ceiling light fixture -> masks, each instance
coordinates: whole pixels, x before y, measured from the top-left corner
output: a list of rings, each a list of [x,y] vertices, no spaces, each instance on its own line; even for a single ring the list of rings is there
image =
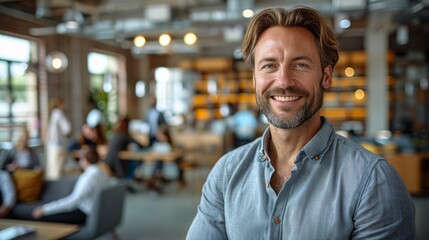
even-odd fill
[[[197,41],[197,37],[194,33],[190,32],[186,34],[185,33],[184,39],[184,43],[188,45],[194,45]]]
[[[335,22],[334,26],[336,33],[341,33],[345,31],[345,30],[350,28],[352,23],[349,17],[346,13],[339,13],[335,14]]]
[[[250,18],[254,16],[254,11],[251,9],[245,9],[244,11],[243,9],[242,16],[245,18]]]
[[[139,35],[138,35],[134,37],[133,42],[136,47],[143,47],[145,45],[146,41],[147,40],[143,37],[145,36]]]
[[[83,25],[85,20],[82,13],[79,11],[74,9],[68,8],[70,9],[67,9],[64,15],[63,20],[67,29],[71,30],[75,30],[79,29],[81,25]]]
[[[347,18],[345,18],[339,21],[341,22],[339,23],[341,28],[346,29],[350,28],[351,24],[351,21]]]
[[[159,44],[162,46],[166,46],[170,44],[171,40],[171,39],[170,35],[166,34],[162,34],[161,36],[160,34],[159,40]]]
[[[64,71],[67,68],[68,64],[68,60],[65,54],[61,52],[57,51],[55,51],[48,54],[45,59],[45,62],[47,70],[52,73],[60,73]]]

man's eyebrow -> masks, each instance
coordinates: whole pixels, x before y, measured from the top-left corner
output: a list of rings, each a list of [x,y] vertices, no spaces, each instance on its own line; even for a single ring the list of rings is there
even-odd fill
[[[307,61],[311,63],[314,63],[314,61],[311,57],[304,55],[299,55],[294,57],[290,60],[294,61],[298,61],[302,60]],[[273,62],[277,60],[277,58],[270,56],[266,57],[265,57],[256,62],[257,65],[259,65],[263,63],[264,62]]]
[[[292,58],[293,61],[297,61],[301,60],[310,61],[308,62],[312,63],[314,62],[312,58],[308,56],[304,55],[298,55],[300,56],[296,56]]]
[[[272,62],[276,61],[276,58],[274,57],[265,57],[255,63],[258,65],[264,62]]]

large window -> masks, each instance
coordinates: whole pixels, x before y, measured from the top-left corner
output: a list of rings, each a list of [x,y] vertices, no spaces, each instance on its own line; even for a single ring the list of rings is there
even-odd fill
[[[190,110],[194,88],[194,79],[195,77],[193,72],[187,71],[177,68],[159,67],[155,69],[155,94],[157,98],[157,109],[165,113],[170,124],[176,125],[182,124],[184,119],[182,117],[187,114]]]
[[[95,101],[99,109],[104,113],[109,125],[115,124],[118,120],[119,114],[119,105],[118,76],[119,62],[117,58],[113,56],[99,53],[95,52],[91,52],[88,56],[88,69],[91,75],[90,80],[90,86],[91,96]]]
[[[12,37],[0,34],[0,69],[0,141],[14,141],[16,136],[16,130],[20,128],[26,128],[29,132],[31,138],[35,139],[40,138],[39,110],[38,97],[38,85],[36,69],[34,64],[30,60],[36,58],[31,54],[35,54],[36,44],[27,40]]]

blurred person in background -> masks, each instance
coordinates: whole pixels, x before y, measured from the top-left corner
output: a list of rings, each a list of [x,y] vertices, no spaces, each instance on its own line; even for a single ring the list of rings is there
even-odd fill
[[[245,103],[240,103],[238,111],[234,114],[232,118],[233,124],[232,128],[234,132],[235,138],[235,146],[238,147],[246,144],[254,140],[256,136],[257,126],[258,128],[258,122],[256,117],[254,113],[251,109],[249,104]]]
[[[4,170],[0,170],[0,218],[8,217],[7,216],[11,209],[12,209],[16,202],[16,191],[12,178],[8,172]]]
[[[105,152],[107,152],[107,140],[100,124],[93,128],[86,123],[82,125],[81,130],[74,139],[73,138],[68,146],[68,150],[71,155],[73,159],[78,160],[79,158],[78,154],[81,147],[85,145],[89,145],[97,148],[97,150],[101,158],[105,157]],[[100,151],[100,147],[106,148],[106,150]]]
[[[32,213],[33,217],[38,220],[43,221],[76,224],[84,224],[88,216],[91,214],[96,195],[96,193],[111,184],[112,182],[102,169],[101,170],[97,164],[99,161],[99,156],[94,146],[84,145],[80,151],[79,163],[83,170],[83,172],[79,177],[72,192],[68,196],[45,204],[35,208]]]
[[[97,143],[96,135],[95,130],[90,127],[89,126],[87,123],[83,124],[81,130],[74,139],[73,138],[68,146],[68,150],[74,160],[79,161],[80,155],[80,151],[83,146],[86,145],[93,147],[96,147]]]
[[[168,126],[163,113],[158,110],[156,106],[157,106],[157,100],[155,96],[151,96],[151,106],[147,115],[146,121],[149,125],[149,144],[151,147],[154,143],[159,141],[158,136],[159,130],[162,128],[167,128]]]
[[[71,132],[71,124],[66,115],[66,109],[64,101],[60,98],[56,98],[54,102],[49,121],[48,126],[47,140],[46,169],[46,178],[50,180],[56,180],[62,177],[64,173],[66,161],[67,161],[67,146],[69,142],[68,136]]]
[[[156,151],[159,146],[164,146],[168,145],[170,150],[172,147],[172,140],[169,131],[169,127],[166,121],[164,114],[157,109],[157,100],[156,96],[151,96],[150,102],[151,106],[147,115],[146,120],[149,126],[149,146],[151,147]],[[161,181],[165,180],[163,174],[164,162],[160,160],[155,162],[152,172],[151,180],[161,180]]]
[[[21,129],[21,130],[13,148],[6,154],[5,160],[2,165],[1,169],[5,169],[10,172],[13,172],[18,169],[31,169],[35,170],[41,168],[40,164],[39,157],[36,151],[28,145],[29,137],[28,131],[25,129]]]
[[[113,174],[118,178],[134,179],[134,171],[139,163],[138,161],[132,160],[128,160],[124,161],[119,158],[119,153],[128,149],[128,147],[131,143],[136,144],[140,149],[145,147],[132,137],[129,132],[129,121],[130,121],[128,117],[122,117],[117,124],[115,128],[111,137],[108,142],[108,147],[107,154],[104,161],[110,168]]]

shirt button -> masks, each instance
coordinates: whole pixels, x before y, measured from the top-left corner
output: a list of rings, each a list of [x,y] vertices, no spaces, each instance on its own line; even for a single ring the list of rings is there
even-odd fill
[[[281,223],[281,219],[277,217],[274,219],[274,223],[276,224],[280,224]]]
[[[318,160],[321,158],[317,155],[312,158],[317,161]]]
[[[265,185],[267,189],[268,187],[269,189],[269,183],[267,181]]]

